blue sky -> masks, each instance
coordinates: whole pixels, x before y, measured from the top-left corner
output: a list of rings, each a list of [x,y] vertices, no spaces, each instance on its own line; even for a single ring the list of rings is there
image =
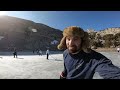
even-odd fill
[[[17,17],[33,21],[38,23],[42,23],[54,28],[62,30],[67,27],[70,26],[79,26],[85,30],[89,29],[93,29],[97,31],[100,30],[106,29],[107,28],[116,27],[120,27],[120,11],[3,11],[5,15]],[[1,14],[1,10],[0,12]]]

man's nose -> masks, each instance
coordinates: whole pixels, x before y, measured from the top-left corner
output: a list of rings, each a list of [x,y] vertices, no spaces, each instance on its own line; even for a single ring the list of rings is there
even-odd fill
[[[69,42],[70,45],[74,45],[74,40],[72,38]]]

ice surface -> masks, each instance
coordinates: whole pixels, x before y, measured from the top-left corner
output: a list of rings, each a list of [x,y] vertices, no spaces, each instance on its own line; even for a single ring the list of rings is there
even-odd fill
[[[49,56],[49,60],[46,59],[46,55],[44,55],[40,56],[35,54],[35,55],[31,53],[30,55],[29,55],[24,52],[25,55],[23,55],[20,53],[18,53],[18,58],[13,58],[12,54],[9,52],[2,54],[4,53],[0,52],[0,79],[59,79],[59,76],[61,72],[63,69],[63,55],[61,54],[52,54]],[[100,52],[103,54],[108,57],[108,58],[112,60],[113,64],[114,64],[119,67],[120,67],[120,53],[116,52]],[[98,75],[93,78],[97,79],[98,77]]]

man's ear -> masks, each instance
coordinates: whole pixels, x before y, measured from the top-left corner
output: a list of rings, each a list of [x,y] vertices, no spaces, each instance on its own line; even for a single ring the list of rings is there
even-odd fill
[[[60,42],[60,44],[56,47],[60,50],[66,49],[66,37],[63,37]]]

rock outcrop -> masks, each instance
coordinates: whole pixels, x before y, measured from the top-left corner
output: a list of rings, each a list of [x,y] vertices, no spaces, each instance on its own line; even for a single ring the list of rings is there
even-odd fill
[[[99,35],[103,36],[107,34],[111,34],[116,35],[114,34],[120,33],[120,28],[118,27],[114,28],[108,28],[104,30],[97,32],[97,34],[101,34]]]

